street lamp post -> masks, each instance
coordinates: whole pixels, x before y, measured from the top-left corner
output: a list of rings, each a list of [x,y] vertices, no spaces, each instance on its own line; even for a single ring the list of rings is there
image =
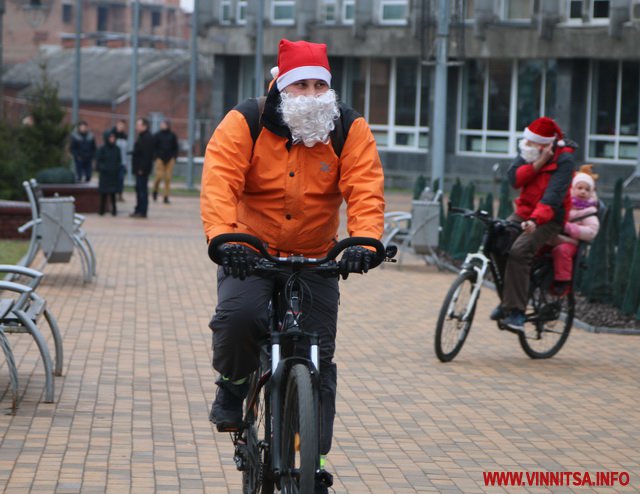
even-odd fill
[[[450,0],[439,0],[436,45],[436,59],[434,93],[434,102],[433,123],[431,127],[432,139],[431,159],[432,181],[438,180],[438,190],[444,190],[445,166],[445,150],[446,128],[447,71],[449,26],[450,16]]]
[[[83,0],[76,0],[76,21],[75,44],[74,71],[72,101],[72,125],[77,125],[79,118],[79,110],[81,75],[81,48],[82,26],[82,16]]]
[[[133,14],[132,45],[132,61],[131,72],[130,95],[129,120],[129,133],[128,138],[129,160],[129,164],[127,176],[127,181],[130,186],[133,182],[132,167],[132,155],[135,139],[135,127],[137,108],[138,65],[138,49],[139,29],[140,7],[139,0],[133,0]]]
[[[264,2],[260,0],[257,2],[256,27],[256,38],[255,61],[255,96],[259,97],[263,95],[264,89],[263,62],[263,51],[264,11]]]
[[[188,152],[187,175],[187,189],[193,189],[193,181],[194,159],[193,151],[195,136],[195,107],[196,93],[197,71],[197,61],[198,57],[197,44],[198,16],[199,0],[194,0],[193,12],[191,17],[190,64],[188,119]]]

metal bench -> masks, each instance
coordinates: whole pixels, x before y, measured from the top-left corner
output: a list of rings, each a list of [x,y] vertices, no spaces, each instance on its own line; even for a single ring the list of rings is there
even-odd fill
[[[45,300],[37,294],[35,290],[44,276],[41,272],[21,266],[5,265],[0,265],[0,274],[8,274],[13,275],[13,279],[26,279],[25,284],[4,280],[0,281],[0,344],[5,354],[10,375],[14,409],[17,402],[18,381],[16,364],[6,334],[29,333],[34,339],[40,352],[45,372],[45,396],[44,401],[49,403],[54,401],[54,390],[53,377],[62,375],[63,359],[63,349],[62,340],[58,325]],[[38,326],[40,320],[43,315],[51,331],[55,347],[55,361],[52,361],[47,344]]]
[[[398,262],[402,261],[404,252],[409,251],[424,257],[425,261],[442,267],[435,250],[438,245],[440,214],[440,190],[434,197],[430,197],[430,191],[426,188],[420,199],[412,201],[412,212],[399,211],[384,213],[384,229],[381,241],[386,247],[390,244],[398,245],[399,251]]]
[[[38,252],[42,251],[45,260],[39,268],[41,271],[47,263],[56,263],[69,262],[75,249],[78,251],[83,271],[83,278],[86,283],[91,282],[96,273],[96,258],[94,249],[85,232],[81,227],[85,220],[85,216],[75,213],[74,197],[62,197],[44,198],[40,187],[35,179],[23,183],[31,207],[32,219],[17,229],[22,234],[31,228],[31,237],[28,251],[18,264],[26,267],[31,266]]]

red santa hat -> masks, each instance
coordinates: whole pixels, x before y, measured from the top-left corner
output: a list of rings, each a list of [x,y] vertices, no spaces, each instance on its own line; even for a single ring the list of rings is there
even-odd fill
[[[278,66],[271,69],[271,73],[276,80],[278,90],[281,91],[287,86],[297,81],[305,79],[317,79],[325,81],[329,86],[331,83],[331,76],[327,53],[325,44],[312,43],[304,41],[293,42],[282,38],[279,45],[278,56]]]
[[[558,139],[558,145],[564,145],[563,138],[563,132],[555,121],[548,117],[540,117],[532,122],[524,131],[524,138],[532,142],[545,145],[553,142]]]

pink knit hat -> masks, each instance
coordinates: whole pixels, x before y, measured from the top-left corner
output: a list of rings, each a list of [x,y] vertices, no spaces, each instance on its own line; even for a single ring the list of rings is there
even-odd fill
[[[572,181],[572,187],[575,187],[577,183],[584,182],[590,185],[592,191],[595,190],[595,182],[592,176],[586,173],[582,172],[579,172],[574,175],[574,177]]]

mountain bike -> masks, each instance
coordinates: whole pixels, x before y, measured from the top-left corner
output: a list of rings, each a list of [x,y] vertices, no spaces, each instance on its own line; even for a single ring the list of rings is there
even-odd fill
[[[395,256],[396,248],[385,249],[382,243],[373,238],[353,237],[340,240],[324,258],[309,258],[297,255],[288,257],[276,257],[270,254],[258,238],[247,234],[223,234],[212,240],[209,250],[214,261],[220,264],[219,247],[226,243],[244,243],[254,248],[259,255],[252,267],[253,274],[266,277],[285,275],[286,281],[273,295],[269,310],[270,327],[268,335],[262,343],[259,368],[249,377],[249,392],[244,405],[243,424],[240,430],[230,433],[235,448],[234,461],[243,478],[243,494],[271,494],[277,489],[285,493],[313,493],[317,476],[324,474],[320,470],[319,351],[319,337],[314,328],[305,328],[301,306],[302,299],[311,295],[300,277],[304,271],[327,277],[338,277],[341,273],[337,256],[348,247],[357,245],[373,247],[376,254],[371,269]]]
[[[435,351],[439,361],[446,362],[453,360],[462,348],[471,328],[481,290],[489,271],[492,275],[496,290],[501,300],[503,291],[503,259],[513,241],[521,231],[520,225],[503,219],[494,219],[485,211],[451,207],[450,212],[481,221],[484,227],[483,237],[477,252],[467,254],[459,272],[445,297],[440,311],[435,333]],[[568,338],[573,322],[575,307],[573,280],[565,293],[559,296],[550,291],[553,284],[553,261],[550,253],[543,250],[536,255],[532,264],[528,306],[525,311],[525,326],[523,332],[510,330],[501,320],[497,321],[499,329],[514,332],[518,335],[521,347],[528,356],[534,359],[550,358],[560,350]],[[579,252],[574,259],[574,273],[579,256]]]

